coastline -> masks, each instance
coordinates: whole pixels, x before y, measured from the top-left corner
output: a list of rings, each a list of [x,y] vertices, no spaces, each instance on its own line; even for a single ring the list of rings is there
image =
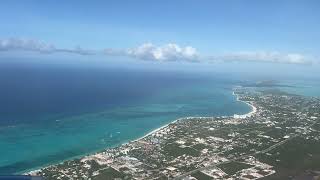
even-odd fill
[[[234,92],[236,91],[232,91],[232,95],[236,96],[236,101],[238,101],[246,104],[251,107],[251,111],[245,114],[240,115],[236,114],[235,114],[232,116],[222,116],[225,117],[231,117],[240,116],[237,118],[244,118],[253,116],[257,111],[257,109],[254,105],[249,102],[245,101],[239,99],[239,96]],[[162,126],[151,131],[145,135],[137,139],[132,141],[133,142],[138,141],[144,138],[157,132],[171,124],[173,124],[177,122],[178,121],[191,118],[213,118],[211,117],[193,116],[189,116],[191,117],[185,117],[179,118],[173,121]],[[126,144],[128,143],[123,143]]]
[[[171,124],[175,123],[180,120],[187,118],[187,117],[183,118],[179,118],[171,122],[164,125],[149,132],[141,137],[134,140],[132,142],[138,141],[157,132],[166,127],[170,125]],[[128,143],[125,143],[121,145],[127,144]]]
[[[178,123],[176,122],[181,121],[185,119],[200,118],[217,118],[213,116],[206,116],[208,117],[202,116],[188,116],[190,117],[185,117],[179,118],[160,127],[153,130],[138,138],[137,139],[128,141],[129,142],[122,143],[114,147],[104,148],[104,149],[97,152],[84,155],[76,157],[71,159],[63,160],[61,162],[36,168],[24,171],[23,174],[30,175],[35,174],[35,173],[40,171],[45,168],[57,165],[57,164],[61,164],[67,161],[78,159],[86,158],[100,154],[107,149],[118,147],[134,142],[141,140],[158,132],[165,128],[171,124]],[[249,102],[245,101],[239,99],[239,97],[235,92],[233,89],[232,94],[232,95],[236,96],[236,101],[238,101],[246,104],[251,107],[251,111],[245,114],[240,115],[236,114],[228,116],[216,116],[218,117],[222,117],[226,118],[228,117],[232,117],[236,119],[242,119],[253,116],[257,111],[257,108]]]
[[[236,96],[236,100],[240,102],[242,102],[246,104],[251,107],[251,111],[245,114],[240,115],[236,114],[235,113],[234,118],[240,118],[242,119],[253,116],[257,111],[257,109],[254,105],[247,101],[240,100],[239,97],[235,92],[234,90],[232,94],[235,96]]]

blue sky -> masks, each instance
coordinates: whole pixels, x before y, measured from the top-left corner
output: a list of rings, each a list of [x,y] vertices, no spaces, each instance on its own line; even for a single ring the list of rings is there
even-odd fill
[[[196,0],[129,1],[52,1],[34,1],[2,0],[0,8],[0,39],[7,42],[0,52],[0,57],[21,56],[27,56],[25,51],[35,51],[39,48],[43,51],[43,44],[54,46],[54,51],[58,53],[48,55],[63,58],[65,53],[69,54],[88,51],[106,55],[106,59],[115,58],[167,60],[187,59],[189,61],[225,61],[274,63],[295,64],[302,64],[306,61],[318,62],[320,42],[320,1],[314,0],[305,1],[299,0],[265,0],[261,1],[245,0],[230,1]],[[16,41],[8,43],[9,38],[15,39]],[[41,51],[39,56],[44,57]],[[105,49],[109,50],[105,54]]]

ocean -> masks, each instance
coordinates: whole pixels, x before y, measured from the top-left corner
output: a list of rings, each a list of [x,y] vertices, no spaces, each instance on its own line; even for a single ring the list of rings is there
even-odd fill
[[[284,82],[288,85],[290,85],[287,87],[281,87],[280,89],[289,93],[306,96],[313,97],[320,97],[320,80],[315,78],[316,79],[306,79],[300,80],[302,79],[296,80],[288,80]]]
[[[138,138],[153,130],[173,121],[178,118],[190,116],[218,116],[248,113],[252,109],[244,103],[237,101],[232,94],[232,87],[237,84],[238,80],[221,76],[209,75],[200,75],[195,73],[158,71],[152,70],[137,70],[110,68],[97,68],[50,66],[28,66],[7,65],[0,68],[0,174],[18,174],[30,170],[99,151],[108,148],[113,147]]]

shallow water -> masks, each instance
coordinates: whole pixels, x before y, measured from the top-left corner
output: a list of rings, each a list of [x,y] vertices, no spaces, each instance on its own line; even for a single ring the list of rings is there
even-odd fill
[[[33,69],[29,67],[17,70],[8,68],[3,72],[0,81],[2,87],[0,98],[1,102],[0,127],[0,174],[8,174],[21,172],[101,150],[108,147],[113,147],[140,137],[155,129],[175,120],[180,117],[193,116],[216,116],[249,113],[250,107],[236,99],[232,94],[232,88],[235,80],[230,80],[214,78],[197,78],[183,74],[168,74],[149,72],[136,72],[102,71],[82,69],[60,69],[56,70],[50,69]]]

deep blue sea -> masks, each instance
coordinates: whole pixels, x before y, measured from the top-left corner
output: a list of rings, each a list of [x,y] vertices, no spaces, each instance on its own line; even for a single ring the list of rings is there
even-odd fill
[[[250,107],[243,103],[237,101],[232,94],[232,87],[237,84],[237,80],[229,78],[223,78],[214,75],[210,76],[192,73],[139,70],[134,70],[111,68],[56,67],[44,66],[14,66],[0,66],[0,174],[7,174],[18,173],[77,157],[121,144],[140,137],[155,129],[181,117],[192,116],[216,116],[246,113],[250,111]]]

